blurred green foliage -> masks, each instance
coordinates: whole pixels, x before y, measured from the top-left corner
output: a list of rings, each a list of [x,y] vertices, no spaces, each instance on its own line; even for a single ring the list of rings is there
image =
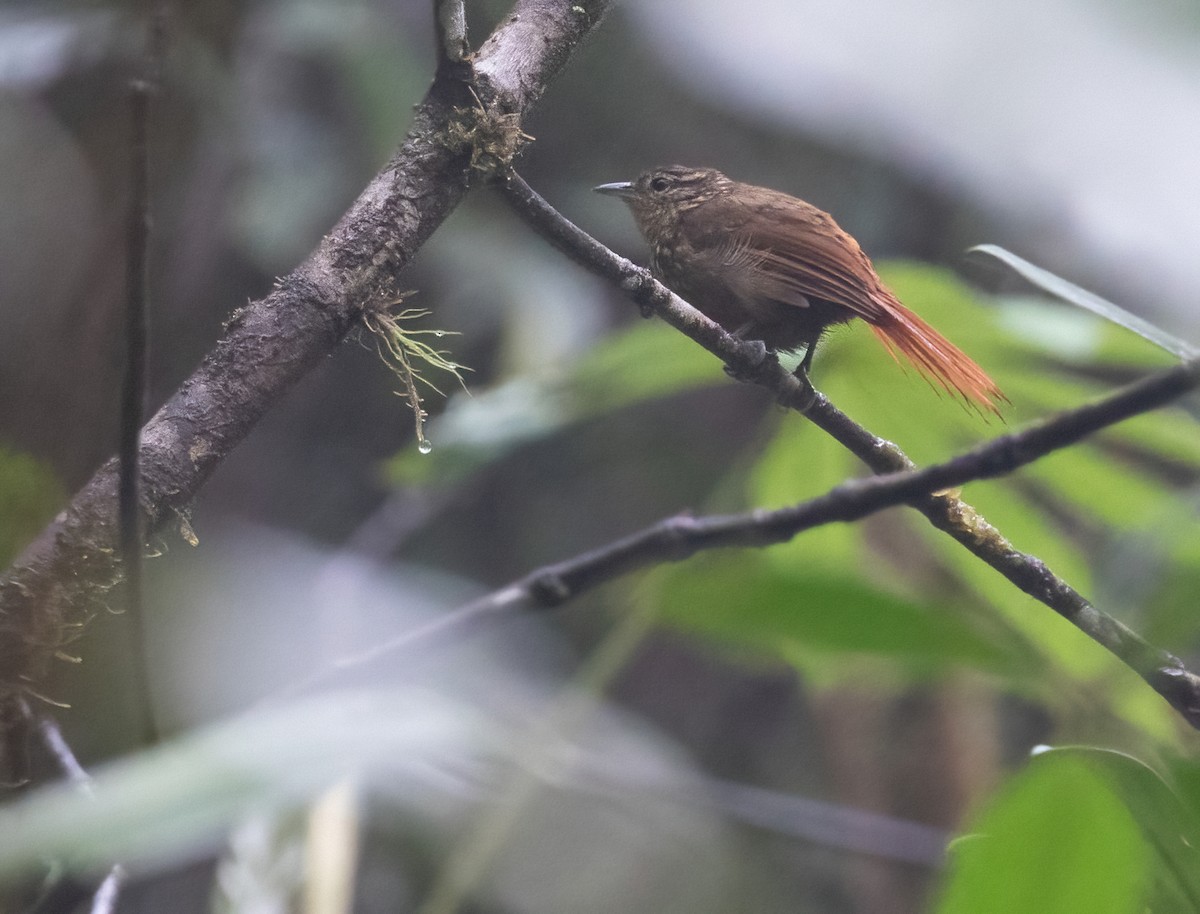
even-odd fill
[[[1175,753],[1181,745],[1175,716],[1153,692],[1108,654],[910,511],[894,510],[853,525],[828,525],[766,550],[731,550],[652,570],[626,598],[652,608],[660,627],[748,669],[790,667],[813,690],[869,683],[870,690],[900,693],[913,683],[970,677],[1069,716],[1074,701],[1103,708],[1155,752]],[[1200,895],[1194,876],[1199,818],[1189,789],[1200,780],[1189,763],[1178,763],[1173,787],[1139,762],[1115,753],[1076,750],[1044,753],[1002,785],[955,848],[937,909],[944,914],[972,911],[1133,912],[1149,899],[1160,910],[1182,910]],[[1189,615],[1194,582],[1200,580],[1200,539],[1194,532],[1195,496],[1181,497],[1181,487],[1200,472],[1200,438],[1186,413],[1172,408],[1145,415],[999,481],[969,483],[961,494],[1020,549],[1037,556],[1083,593],[1115,594],[1112,606],[1183,647],[1197,637]],[[986,421],[949,400],[889,358],[863,325],[833,333],[817,357],[814,381],[840,408],[875,433],[896,441],[920,464],[945,459],[976,442],[1106,392],[1122,379],[1171,363],[1161,350],[1099,318],[1026,301],[986,304],[946,270],[897,261],[882,270],[895,291],[993,373],[1013,401],[1003,424]],[[463,485],[497,462],[521,458],[522,449],[639,405],[676,402],[699,389],[730,384],[715,359],[658,321],[637,323],[570,363],[454,396],[429,427],[433,456],[407,449],[388,463],[389,478],[397,485],[435,489]],[[262,765],[272,765],[270,754],[242,760],[215,780],[199,773],[225,742],[218,733],[114,774],[115,790],[101,808],[59,793],[29,805],[37,854],[59,855],[91,870],[106,865],[112,847],[98,839],[113,818],[137,814],[142,824],[118,847],[123,861],[155,861],[168,841],[178,854],[231,826],[244,802],[281,799]],[[798,416],[767,409],[758,428],[751,426],[712,498],[743,507],[779,507],[817,496],[864,471],[852,454]],[[301,709],[278,734],[278,751],[325,758],[327,722],[310,727]],[[34,851],[24,842],[0,848],[0,868],[28,866]],[[1130,568],[1145,570],[1134,582],[1112,583]],[[188,813],[197,796],[212,814]]]
[[[1167,912],[1200,910],[1200,809],[1194,789],[1200,769],[1193,761],[1176,760],[1168,764],[1165,777],[1134,757],[1118,752],[1079,747],[1043,751],[988,802],[969,825],[968,835],[952,845],[950,871],[937,912],[943,914],[1025,911],[1060,912]]]
[[[980,620],[954,606],[912,601],[851,573],[836,574],[795,563],[786,563],[751,554],[713,556],[700,564],[675,566],[657,576],[657,587],[650,598],[660,603],[661,621],[726,646],[740,655],[793,662],[810,680],[834,685],[861,682],[864,667],[871,671],[871,682],[876,683],[881,660],[912,676],[936,676],[961,665],[988,674],[1017,676],[1034,671],[1028,646],[1003,637]]]
[[[770,407],[713,418],[706,407],[734,386],[712,357],[658,321],[640,321],[570,359],[549,363],[609,319],[604,293],[583,293],[577,269],[549,254],[535,260],[524,228],[510,232],[481,192],[424,248],[412,274],[439,327],[457,329],[481,380],[470,396],[456,394],[430,425],[431,456],[407,447],[386,464],[393,485],[479,496],[483,510],[450,518],[450,547],[430,560],[476,582],[527,568],[540,525],[564,552],[568,525],[592,536],[576,494],[614,460],[660,460],[682,479],[696,470],[661,421],[700,422],[732,458],[698,509],[774,508],[814,497],[864,470],[853,457],[801,418]],[[618,610],[643,600],[658,614],[660,633],[714,659],[705,686],[725,688],[724,666],[783,674],[796,695],[862,683],[883,700],[919,686],[973,682],[1029,703],[1098,742],[1110,734],[1155,759],[1189,748],[1163,701],[1101,649],[912,513],[899,508],[856,525],[829,525],[767,550],[725,551],[643,574],[635,588],[611,587]],[[178,250],[161,270],[180,285],[164,292],[169,388],[210,344],[225,313],[302,258],[393,149],[432,69],[428,5],[302,2],[239,6],[218,48],[179,42],[190,70],[166,107],[182,124],[191,98],[203,142],[163,157],[158,170],[191,229],[162,218],[164,240],[179,232]],[[0,870],[32,872],[49,856],[80,872],[98,873],[118,858],[137,876],[213,852],[247,815],[290,813],[357,766],[365,794],[390,798],[370,811],[419,833],[423,865],[438,865],[449,819],[460,820],[495,770],[479,764],[526,731],[498,734],[496,715],[449,705],[445,684],[366,704],[338,697],[223,723],[100,773],[96,799],[61,787],[0,813]],[[663,51],[633,31],[603,31],[548,96],[522,169],[563,207],[635,245],[626,213],[588,208],[591,183],[630,176],[633,161],[707,160],[747,179],[816,194],[873,249],[889,247],[947,260],[966,243],[944,223],[970,204],[940,200],[927,171],[887,162],[874,138],[861,159],[839,130],[829,149],[814,149],[803,124],[775,124],[743,107],[689,97],[653,60]],[[1190,758],[1159,763],[1163,777],[1129,756],[1078,749],[1041,754],[1006,783],[969,827],[940,902],[942,911],[1199,911],[1200,770]],[[1014,543],[1157,642],[1181,653],[1200,647],[1193,604],[1200,587],[1200,538],[1195,521],[1200,453],[1194,410],[1168,409],[1133,420],[1003,480],[968,484],[962,495]],[[814,382],[851,416],[927,464],[1172,361],[1161,349],[1094,314],[1020,297],[986,305],[947,270],[897,260],[880,268],[899,295],[991,372],[1013,401],[1004,424],[974,416],[891,360],[861,323],[832,332],[816,359]],[[10,295],[8,402],[27,405],[34,428],[53,415],[75,433],[55,456],[86,478],[106,442],[106,388],[86,359],[110,359],[94,334],[106,313],[97,293],[116,285],[61,268],[64,250],[109,265],[109,248],[62,242],[62,225],[86,226],[79,201],[120,198],[124,109],[63,92],[67,109],[91,113],[61,135],[99,138],[78,157],[114,179],[81,190],[57,163],[39,181],[9,169],[35,200],[10,216],[35,212],[48,229],[12,233],[45,246],[46,259],[16,253],[5,274],[27,262],[41,308]],[[338,543],[361,506],[340,487],[356,477],[352,442],[373,461],[397,440],[380,435],[398,405],[368,406],[377,364],[370,367],[340,388],[312,386],[272,416],[206,490],[202,513],[221,503],[257,523],[280,524],[264,507],[270,488],[306,522],[326,499],[344,525],[319,529]],[[10,559],[64,501],[56,477],[27,455],[0,451],[0,553]],[[534,449],[579,440],[637,410],[656,419],[548,484]],[[474,483],[504,464],[530,469],[526,503],[495,522]],[[249,586],[237,598],[237,641],[253,626],[274,627],[276,656],[293,649],[294,603],[278,597],[280,616],[252,617]],[[738,768],[737,775],[785,771],[789,790],[804,764],[779,735],[797,722],[780,714],[775,755]],[[737,879],[703,872],[750,894],[784,855],[754,847]],[[609,525],[626,531],[647,493],[612,487],[596,499],[614,505]],[[54,331],[41,351],[20,328],[36,316],[38,325],[81,328],[76,352]],[[601,899],[614,857],[583,848],[588,884]],[[616,788],[606,783],[585,821],[615,821]],[[631,700],[635,715],[672,684],[670,669]],[[57,273],[87,301],[48,307]],[[179,670],[160,671],[166,703],[191,687]],[[108,681],[90,727],[107,727],[115,694]],[[469,4],[468,14],[492,23],[509,4]],[[33,158],[56,147],[22,125]],[[1022,238],[1030,245],[1061,240],[1058,227]],[[110,661],[117,679],[129,661],[122,642]],[[498,356],[489,336],[500,323],[508,336]],[[383,910],[395,910],[404,891],[391,884]],[[401,878],[392,857],[370,872]],[[717,712],[706,729],[732,743]],[[340,354],[324,376],[356,364]],[[749,758],[760,746],[737,745],[729,754]],[[856,98],[845,112],[858,125],[863,111]],[[100,85],[90,70],[77,70],[80,84]],[[212,657],[212,681],[231,670]],[[89,641],[89,666],[107,660]],[[578,755],[613,761],[591,745]],[[568,846],[546,827],[545,844]],[[154,624],[173,625],[167,605]],[[662,880],[674,898],[681,880]],[[888,753],[879,768],[904,763]]]
[[[1034,691],[1052,705],[1083,682],[1109,697],[1114,711],[1155,739],[1170,737],[1173,712],[1107,653],[917,516],[896,510],[861,524],[826,526],[764,552],[702,557],[655,575],[664,623],[749,655],[783,658],[824,681],[828,670],[854,668],[827,660],[833,654],[871,656],[924,676],[966,667],[999,676],[1018,692]],[[874,433],[899,443],[919,465],[946,459],[974,443],[1110,391],[1119,380],[1172,363],[1172,357],[1144,339],[1092,314],[1027,299],[986,303],[945,268],[891,261],[880,270],[894,290],[992,373],[1013,401],[1002,424],[967,411],[888,357],[859,322],[834,332],[819,351],[813,373],[816,384],[844,411]],[[1106,608],[1153,621],[1153,630],[1176,637],[1166,645],[1180,650],[1196,639],[1187,588],[1200,576],[1200,546],[1189,501],[1181,508],[1178,478],[1200,474],[1200,439],[1192,419],[1174,407],[1138,417],[1001,480],[970,483],[961,494],[1019,549],[1038,557],[1081,593],[1107,592],[1104,581],[1139,561],[1152,565],[1156,577],[1139,592],[1140,603]],[[448,453],[435,463],[407,451],[392,461],[393,480],[446,485],[537,438],[563,433],[582,421],[648,400],[676,397],[689,389],[727,383],[713,358],[659,322],[649,321],[619,333],[550,380],[521,379],[453,400],[429,433]],[[811,498],[864,471],[854,456],[802,419],[775,411],[766,416],[766,435],[747,428],[748,457],[732,467],[722,490],[740,490],[743,507],[778,507]],[[1110,560],[1113,551],[1138,528],[1167,529],[1169,537],[1140,537],[1118,569]]]
[[[0,810],[0,875],[10,878],[35,871],[47,859],[56,859],[72,873],[100,876],[117,861],[134,872],[171,865],[206,848],[219,847],[230,828],[251,814],[269,816],[299,808],[345,776],[345,765],[352,762],[362,786],[391,787],[393,801],[421,812],[421,789],[436,789],[437,774],[463,754],[482,753],[496,737],[495,728],[479,717],[466,718],[459,704],[428,694],[347,692],[277,707],[234,719],[107,767],[87,790],[74,783],[60,783]],[[456,714],[443,713],[452,704]]]
[[[0,565],[8,565],[46,524],[65,501],[65,493],[54,474],[31,456],[0,447]]]
[[[1150,848],[1116,785],[1079,759],[1054,753],[1036,759],[999,792],[974,823],[972,833],[956,842],[951,850],[951,870],[937,914],[981,914],[1037,911],[1046,914],[1124,914],[1140,910],[1152,866]]]

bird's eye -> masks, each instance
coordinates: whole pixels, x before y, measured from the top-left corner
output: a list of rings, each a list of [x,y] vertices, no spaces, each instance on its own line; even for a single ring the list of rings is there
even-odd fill
[[[650,182],[650,189],[656,192],[664,192],[670,185],[670,181],[665,177],[660,176],[653,178]]]

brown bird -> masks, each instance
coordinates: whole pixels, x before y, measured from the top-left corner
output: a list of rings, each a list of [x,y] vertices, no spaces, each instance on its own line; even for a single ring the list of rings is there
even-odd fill
[[[883,283],[855,239],[839,227],[829,214],[802,200],[771,189],[734,181],[714,169],[672,165],[648,171],[632,182],[603,184],[594,191],[619,197],[628,204],[652,252],[652,271],[670,288],[728,331],[746,339],[757,339],[773,350],[806,349],[799,371],[807,373],[819,339],[826,329],[857,317],[866,321],[891,355],[903,354],[926,379],[936,382],[971,405],[998,413],[997,401],[1007,401],[1000,389],[976,363],[901,303]]]

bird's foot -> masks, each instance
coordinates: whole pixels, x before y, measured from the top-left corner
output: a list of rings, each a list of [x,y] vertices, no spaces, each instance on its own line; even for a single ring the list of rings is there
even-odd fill
[[[760,340],[741,340],[741,351],[738,366],[726,363],[723,369],[728,376],[739,381],[752,381],[769,361],[774,358],[774,353]]]
[[[780,403],[786,407],[806,414],[817,400],[818,394],[808,374],[807,358],[793,373],[799,383],[799,388],[786,392],[780,396]]]

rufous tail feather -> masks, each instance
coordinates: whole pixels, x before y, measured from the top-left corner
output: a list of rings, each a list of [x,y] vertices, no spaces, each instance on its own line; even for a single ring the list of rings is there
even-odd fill
[[[872,330],[896,361],[898,352],[904,355],[924,378],[940,385],[953,395],[962,397],[968,405],[1000,415],[998,402],[1008,402],[1007,398],[980,366],[892,296],[886,295],[876,300],[882,312],[879,318],[868,320]]]

